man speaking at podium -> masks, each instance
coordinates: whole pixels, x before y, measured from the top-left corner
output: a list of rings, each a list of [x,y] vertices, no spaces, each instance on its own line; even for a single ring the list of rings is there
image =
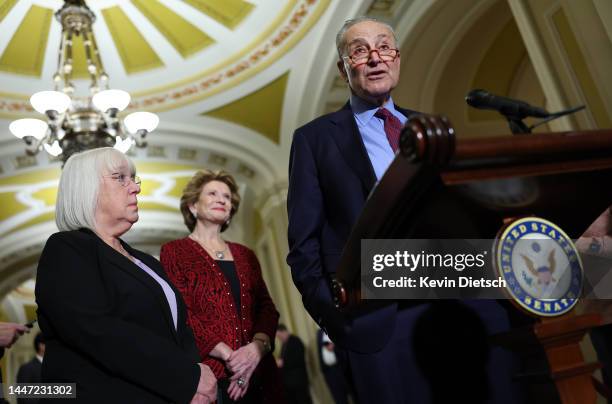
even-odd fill
[[[342,250],[372,188],[382,176],[394,158],[402,125],[414,111],[399,108],[392,102],[391,91],[397,86],[400,70],[400,54],[394,32],[390,26],[374,19],[364,17],[346,21],[336,36],[336,42],[339,58],[337,65],[341,75],[351,89],[350,101],[340,110],[318,118],[295,131],[290,156],[288,202],[289,226],[288,230],[289,250],[287,261],[291,268],[293,280],[302,295],[304,305],[309,313],[339,347],[339,354],[347,357],[348,366],[347,373],[355,387],[359,403],[422,403],[427,395],[427,390],[411,356],[410,325],[417,310],[408,310],[398,314],[396,304],[354,321],[348,336],[343,322],[333,305],[330,282],[340,261]]]
[[[400,54],[393,29],[388,25],[372,18],[363,17],[346,21],[337,35],[338,69],[350,88],[350,100],[342,109],[315,119],[295,131],[290,156],[288,198],[288,231],[289,251],[287,262],[291,268],[293,280],[301,294],[306,310],[328,334],[337,347],[337,353],[347,365],[345,371],[356,392],[359,404],[380,403],[390,404],[443,402],[438,387],[461,376],[470,377],[464,363],[454,363],[454,368],[447,368],[444,359],[436,355],[423,367],[422,353],[416,358],[413,342],[423,340],[415,332],[417,323],[424,313],[431,318],[432,310],[425,304],[404,308],[393,304],[350,320],[345,319],[334,306],[330,284],[340,260],[343,248],[371,190],[394,159],[398,146],[401,127],[414,112],[394,105],[391,94],[398,82],[400,70]],[[493,402],[514,402],[511,394],[490,393],[486,386],[482,391],[474,392],[472,403],[484,401],[489,396],[495,396]],[[492,316],[477,309],[489,332],[496,331],[485,318]],[[435,338],[453,340],[453,334],[444,333]],[[458,345],[444,343],[445,353]],[[507,373],[499,379],[510,380]],[[485,338],[482,349],[487,350]]]

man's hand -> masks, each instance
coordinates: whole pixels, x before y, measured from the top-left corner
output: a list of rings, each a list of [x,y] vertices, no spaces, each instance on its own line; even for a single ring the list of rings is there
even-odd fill
[[[20,336],[29,331],[29,329],[24,325],[19,324],[15,323],[10,323],[0,322],[0,347],[4,347],[9,348]]]
[[[193,398],[191,402],[193,404],[206,404],[213,403],[217,398],[217,381],[213,373],[210,368],[206,365],[199,363],[201,373],[196,393]]]

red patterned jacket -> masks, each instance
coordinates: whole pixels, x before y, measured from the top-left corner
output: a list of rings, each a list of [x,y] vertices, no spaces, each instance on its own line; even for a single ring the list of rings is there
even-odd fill
[[[214,259],[195,241],[188,237],[164,244],[161,249],[160,260],[169,278],[181,293],[187,306],[188,316],[187,321],[194,333],[199,352],[204,363],[210,367],[218,380],[229,376],[222,361],[209,356],[209,352],[220,342],[224,342],[234,350],[250,342],[255,333],[260,332],[267,334],[274,341],[279,315],[271,299],[262,277],[260,265],[253,251],[240,244],[227,242],[233,257],[238,278],[240,283],[241,303],[241,319],[235,309],[230,286]],[[258,366],[258,373],[267,373],[272,365],[271,372],[277,374],[276,367],[271,354],[267,354]],[[269,379],[269,375],[262,375],[264,379]],[[263,366],[266,372],[261,372]]]

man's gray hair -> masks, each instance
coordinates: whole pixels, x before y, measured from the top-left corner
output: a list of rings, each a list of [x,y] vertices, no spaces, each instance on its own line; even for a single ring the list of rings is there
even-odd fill
[[[385,26],[389,29],[393,36],[395,42],[397,47],[397,39],[396,35],[392,26],[385,22],[375,18],[366,16],[363,16],[352,19],[346,20],[343,25],[338,32],[336,36],[336,45],[339,58],[342,59],[346,46],[346,42],[344,36],[347,30],[358,23],[370,21],[371,22],[375,22],[381,24]]]
[[[81,228],[96,229],[95,214],[97,208],[99,191],[103,174],[116,172],[122,164],[127,163],[131,174],[135,174],[135,167],[131,160],[121,152],[111,147],[105,147],[74,154],[65,163],[60,179],[57,196],[55,218],[57,226],[60,231],[75,230]]]

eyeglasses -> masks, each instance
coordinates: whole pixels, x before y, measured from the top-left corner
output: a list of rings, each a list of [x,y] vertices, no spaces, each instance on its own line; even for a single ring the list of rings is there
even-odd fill
[[[132,182],[139,186],[141,185],[141,181],[140,177],[136,176],[129,176],[122,174],[111,174],[113,175],[109,175],[103,176],[113,179],[124,187],[127,187],[131,181]]]
[[[367,63],[371,56],[372,52],[376,52],[382,61],[387,62],[394,61],[399,55],[399,49],[391,48],[384,46],[379,49],[368,49],[363,46],[359,46],[352,51],[350,55],[344,57],[345,61],[347,59],[351,61],[355,65],[359,65]]]

